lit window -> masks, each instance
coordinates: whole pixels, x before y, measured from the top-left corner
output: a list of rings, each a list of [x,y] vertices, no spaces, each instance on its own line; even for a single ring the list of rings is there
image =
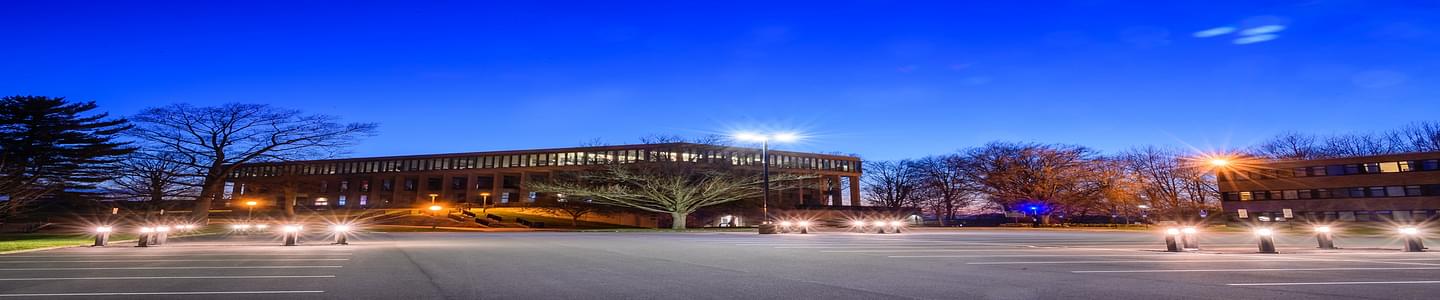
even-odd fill
[[[323,197],[319,197],[321,198],[317,198],[313,201],[314,206],[328,206],[328,199]]]
[[[368,196],[366,195],[360,195],[359,198],[359,205],[363,207],[367,206],[368,204]]]
[[[1383,163],[1378,163],[1380,172],[1385,173],[1394,173],[1401,172],[1400,166],[1398,162],[1381,162]],[[1366,167],[1368,168],[1369,163]]]
[[[337,206],[343,207],[346,206],[347,199],[347,195],[339,195],[337,198]]]
[[[1240,192],[1240,200],[1243,201],[1248,201],[1253,200],[1252,192]]]

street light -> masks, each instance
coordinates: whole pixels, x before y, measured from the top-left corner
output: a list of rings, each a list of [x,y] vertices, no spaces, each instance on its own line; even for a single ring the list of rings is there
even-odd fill
[[[1148,229],[1148,215],[1147,210],[1151,207],[1147,205],[1138,205],[1137,207],[1141,210],[1141,214],[1142,224],[1144,224]]]
[[[248,201],[244,204],[246,205],[248,210],[247,215],[247,220],[253,220],[253,208],[259,203],[256,201]]]
[[[334,244],[339,245],[348,245],[348,235],[352,228],[348,225],[342,224],[336,224],[332,228],[336,235]]]
[[[440,195],[432,193],[427,195],[430,197],[430,202],[433,206],[435,204],[436,198]]]
[[[480,194],[482,197],[482,213],[486,213],[488,206],[488,196],[490,196],[490,192],[481,192]]]
[[[760,233],[765,234],[774,233],[768,212],[768,206],[770,191],[769,166],[770,162],[768,150],[768,145],[771,140],[782,142],[789,142],[797,140],[799,137],[795,134],[789,133],[760,134],[759,133],[736,133],[735,138],[742,141],[757,142],[761,142],[762,176],[763,185],[762,190],[762,214],[764,219],[761,225]],[[770,229],[767,233],[765,229],[768,225]]]
[[[1323,226],[1317,226],[1313,229],[1316,232],[1317,242],[1320,249],[1336,249],[1334,242],[1332,230],[1330,226]]]

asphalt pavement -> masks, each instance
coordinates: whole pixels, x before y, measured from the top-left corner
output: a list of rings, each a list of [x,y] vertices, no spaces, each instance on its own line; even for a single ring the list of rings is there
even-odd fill
[[[814,234],[692,233],[517,232],[497,233],[356,233],[349,245],[331,245],[327,234],[312,231],[299,246],[285,247],[274,234],[233,234],[177,239],[158,247],[138,248],[129,243],[100,248],[82,247],[0,256],[0,298],[203,299],[872,299],[1291,299],[1434,299],[1440,292],[1440,252],[1405,253],[1398,239],[1340,237],[1340,250],[1316,250],[1313,237],[1301,234],[1279,235],[1280,254],[1257,254],[1253,235],[1246,233],[1203,233],[1199,250],[1167,254],[1160,233],[966,229],[937,231],[922,230],[899,234],[867,234],[822,230]]]

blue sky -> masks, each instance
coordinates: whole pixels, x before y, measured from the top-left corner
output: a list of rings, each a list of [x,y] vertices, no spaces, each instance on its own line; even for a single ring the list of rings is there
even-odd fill
[[[783,149],[856,153],[870,159],[895,159],[948,152],[994,140],[1075,143],[1112,152],[1143,143],[1204,148],[1239,147],[1285,130],[1325,133],[1384,130],[1415,121],[1439,120],[1440,4],[1426,1],[1197,1],[1138,5],[1135,1],[795,1],[639,1],[551,2],[545,1],[243,2],[221,4],[202,1],[128,3],[88,1],[9,1],[1,12],[0,93],[60,96],[99,102],[105,110],[123,115],[164,103],[266,103],[381,124],[381,133],[354,149],[355,156],[431,153],[574,146],[595,139],[622,144],[650,134],[706,135],[753,129],[801,131],[807,139]],[[1218,36],[1197,37],[1195,33],[1217,28],[1235,30]],[[1242,44],[1236,40],[1269,34],[1271,40]]]

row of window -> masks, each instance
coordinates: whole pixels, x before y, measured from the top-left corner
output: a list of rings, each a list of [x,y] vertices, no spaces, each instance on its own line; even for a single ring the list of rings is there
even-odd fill
[[[1405,185],[1403,186],[1383,186],[1355,187],[1328,189],[1308,189],[1230,192],[1222,193],[1223,200],[1228,201],[1275,200],[1352,198],[1398,197],[1419,196],[1440,196],[1440,185]]]
[[[1332,176],[1407,172],[1422,171],[1435,171],[1440,170],[1440,159],[1397,161],[1363,163],[1319,166],[1299,167],[1288,169],[1248,170],[1232,172],[1237,173],[1244,178],[1253,179],[1266,179],[1323,176]]]
[[[265,165],[242,167],[236,170],[233,177],[267,177],[287,174],[298,175],[353,174],[364,173],[503,168],[557,166],[577,166],[632,163],[642,161],[675,161],[705,163],[728,163],[732,165],[757,166],[761,164],[761,154],[753,151],[739,151],[720,149],[683,148],[679,149],[622,150],[499,155],[422,159],[405,159],[278,165]],[[828,159],[774,154],[770,156],[771,165],[780,168],[826,170],[857,172],[859,168],[858,161]]]
[[[1440,217],[1436,210],[1381,210],[1377,211],[1323,211],[1293,212],[1290,218],[1286,218],[1283,212],[1276,211],[1260,212],[1238,212],[1229,216],[1235,220],[1254,220],[1262,222],[1285,222],[1289,221],[1317,223],[1344,222],[1365,222],[1380,221],[1398,223],[1420,222]]]

